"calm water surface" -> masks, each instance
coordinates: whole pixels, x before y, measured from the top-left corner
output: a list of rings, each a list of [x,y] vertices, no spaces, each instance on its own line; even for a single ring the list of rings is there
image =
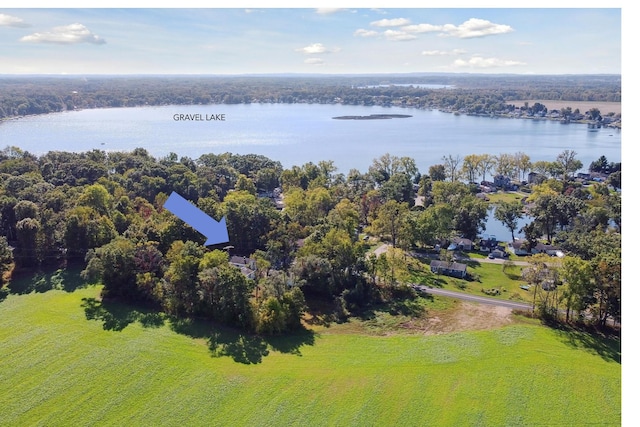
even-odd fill
[[[142,147],[158,158],[172,152],[195,159],[206,153],[217,153],[262,154],[280,162],[286,168],[311,161],[332,160],[345,175],[352,167],[366,172],[373,159],[387,153],[414,158],[423,174],[432,165],[442,162],[442,156],[454,155],[514,153],[520,151],[529,155],[532,160],[553,160],[565,149],[575,150],[585,167],[603,154],[610,161],[621,162],[621,131],[613,129],[602,129],[597,132],[588,132],[584,124],[567,124],[543,120],[514,119],[461,116],[435,111],[395,108],[329,105],[289,104],[245,104],[239,105],[180,106],[97,109],[28,117],[0,123],[0,147],[14,145],[36,154],[43,154],[50,150],[83,151],[98,149],[109,151],[126,150]],[[335,115],[412,114],[412,118],[379,120],[334,120]],[[174,121],[173,114],[225,115],[225,121]]]

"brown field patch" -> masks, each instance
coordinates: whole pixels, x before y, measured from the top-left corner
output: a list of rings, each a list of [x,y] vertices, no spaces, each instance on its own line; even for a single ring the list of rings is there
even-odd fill
[[[621,102],[611,102],[589,101],[569,101],[547,100],[516,100],[512,101],[505,101],[509,104],[513,104],[517,107],[523,106],[525,102],[528,102],[530,107],[537,102],[546,106],[548,110],[561,110],[559,109],[570,107],[575,110],[577,108],[583,113],[590,110],[592,108],[598,108],[603,116],[609,113],[617,114],[621,114]]]
[[[517,321],[510,308],[466,302],[458,300],[453,302],[452,306],[445,309],[431,310],[426,310],[423,315],[415,317],[405,316],[391,316],[387,313],[383,313],[372,319],[366,320],[352,318],[344,323],[335,323],[335,319],[327,319],[323,322],[319,322],[311,316],[306,316],[303,322],[307,328],[323,333],[374,335],[379,336],[387,336],[399,334],[407,335],[431,335],[444,334],[472,330],[483,330],[497,328],[511,324]]]
[[[443,311],[439,313],[434,313],[425,318],[411,321],[404,325],[404,327],[419,331],[426,335],[431,335],[471,330],[480,330],[491,329],[507,325],[514,322],[511,309],[504,307],[473,303],[461,301],[456,308]]]

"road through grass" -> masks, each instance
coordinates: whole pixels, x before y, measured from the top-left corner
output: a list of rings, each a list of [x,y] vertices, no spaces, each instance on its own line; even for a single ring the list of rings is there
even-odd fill
[[[493,330],[464,332],[433,336],[405,335],[373,336],[338,333],[329,328],[296,336],[266,339],[218,329],[204,323],[172,322],[164,316],[116,304],[101,304],[98,300],[99,288],[91,287],[68,292],[60,290],[7,296],[0,304],[0,426],[79,426],[244,425],[249,426],[294,425],[433,426],[560,425],[619,425],[621,420],[621,371],[619,342],[600,340],[576,331],[560,331],[525,323]]]

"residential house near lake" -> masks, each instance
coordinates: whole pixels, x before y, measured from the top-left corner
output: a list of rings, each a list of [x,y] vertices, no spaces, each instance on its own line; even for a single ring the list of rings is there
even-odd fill
[[[530,250],[531,251],[527,250],[527,244],[526,240],[517,240],[508,244],[511,251],[516,255],[522,256],[536,254],[541,253],[545,253],[551,256],[562,256],[564,255],[560,248],[549,244],[545,244],[538,242],[535,247]]]
[[[432,260],[430,264],[430,268],[433,273],[438,274],[443,274],[449,276],[461,278],[465,278],[467,275],[467,265],[462,263],[451,262],[436,260]]]

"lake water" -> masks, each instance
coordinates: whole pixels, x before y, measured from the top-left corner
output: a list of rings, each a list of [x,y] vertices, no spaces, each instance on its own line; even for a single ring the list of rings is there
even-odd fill
[[[565,124],[544,120],[491,118],[456,115],[435,111],[400,108],[299,104],[244,104],[237,105],[179,106],[97,109],[29,117],[0,123],[0,149],[12,144],[37,155],[56,150],[80,152],[95,149],[110,151],[127,150],[142,147],[155,157],[162,157],[172,152],[195,159],[206,153],[261,154],[278,161],[285,167],[323,160],[333,160],[339,172],[347,174],[352,167],[366,173],[373,159],[386,153],[414,158],[420,171],[426,173],[429,167],[442,162],[442,157],[447,155],[492,154],[523,152],[529,155],[532,161],[552,161],[565,149],[575,150],[585,167],[604,154],[609,161],[621,162],[621,130],[603,129],[589,133],[585,124]],[[331,117],[369,114],[409,114],[414,117],[379,120],[336,120]],[[500,240],[511,240],[510,232],[490,214],[485,234],[494,234]],[[174,121],[175,114],[191,115],[200,113],[202,121]],[[205,120],[222,113],[225,120]]]
[[[216,153],[261,154],[278,161],[285,167],[323,160],[333,160],[339,171],[347,174],[352,167],[365,172],[373,160],[386,153],[414,158],[421,172],[426,173],[431,165],[441,163],[443,156],[453,155],[514,153],[520,151],[529,155],[532,161],[552,161],[565,149],[575,150],[585,167],[604,154],[609,161],[621,162],[621,130],[603,129],[589,133],[585,124],[562,124],[554,121],[540,120],[475,117],[418,109],[330,105],[292,104],[243,104],[239,105],[174,106],[131,108],[95,109],[27,117],[0,123],[0,147],[14,145],[35,154],[43,154],[50,150],[83,151],[98,149],[109,151],[126,150],[142,147],[158,158],[172,152],[195,159],[205,153]],[[337,115],[410,114],[414,117],[379,120],[334,120]],[[174,121],[174,114],[201,114],[204,121]],[[206,115],[224,114],[225,121],[206,120]]]

